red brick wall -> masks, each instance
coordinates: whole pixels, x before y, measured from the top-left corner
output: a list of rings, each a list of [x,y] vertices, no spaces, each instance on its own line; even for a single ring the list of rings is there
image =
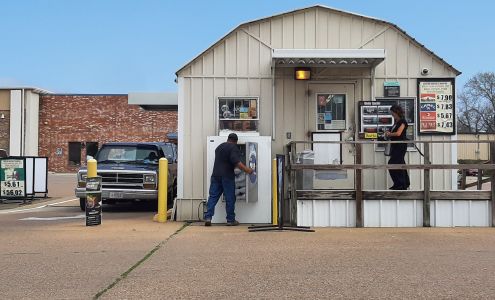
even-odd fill
[[[47,156],[49,160],[49,171],[60,172],[76,172],[79,166],[69,166],[68,157],[68,142],[98,142],[100,147],[105,142],[115,142],[124,141],[135,142],[166,141],[166,133],[177,132],[177,111],[156,111],[144,110],[139,105],[128,105],[127,95],[41,95],[40,101],[39,152],[39,156]],[[86,158],[85,147],[82,146],[81,163],[85,164]],[[55,154],[57,147],[62,149],[62,155]]]

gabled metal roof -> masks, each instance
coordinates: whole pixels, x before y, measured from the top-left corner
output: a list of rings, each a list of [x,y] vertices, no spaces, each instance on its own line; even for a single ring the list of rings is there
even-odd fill
[[[457,76],[462,73],[435,53],[427,48],[425,45],[420,43],[414,38],[405,31],[393,23],[377,18],[355,13],[337,9],[327,6],[318,4],[313,6],[302,8],[286,12],[277,14],[271,16],[258,19],[246,22],[239,25],[230,31],[219,40],[212,45],[207,48],[202,52],[191,60],[178,70],[177,70],[176,74],[178,77],[178,73],[187,67],[193,62],[219,43],[225,39],[229,35],[242,27],[249,25],[253,23],[260,22],[273,18],[279,17],[284,15],[291,14],[301,11],[316,8],[321,8],[329,10],[335,12],[355,16],[361,17],[367,19],[373,20],[390,26],[396,29],[403,34],[408,38],[413,41],[416,45],[424,49],[431,55],[439,60],[450,68],[455,72]]]

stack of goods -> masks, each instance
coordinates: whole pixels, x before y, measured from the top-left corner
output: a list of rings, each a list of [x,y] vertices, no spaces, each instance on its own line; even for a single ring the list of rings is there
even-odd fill
[[[240,170],[236,168],[234,171],[235,175],[235,191],[236,201],[242,200],[246,200],[246,174]]]

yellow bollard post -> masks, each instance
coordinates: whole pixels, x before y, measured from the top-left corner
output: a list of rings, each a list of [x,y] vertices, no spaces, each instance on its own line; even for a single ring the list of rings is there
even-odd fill
[[[97,177],[97,162],[95,159],[91,159],[87,161],[87,178]]]
[[[167,206],[168,172],[168,160],[165,158],[161,158],[159,161],[159,169],[158,192],[158,206],[157,221],[164,224],[167,220]]]
[[[273,158],[272,165],[272,202],[272,225],[278,225],[278,198],[277,173],[277,160]]]

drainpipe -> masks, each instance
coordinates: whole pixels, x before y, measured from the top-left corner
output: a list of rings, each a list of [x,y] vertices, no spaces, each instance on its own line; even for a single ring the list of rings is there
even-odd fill
[[[371,69],[371,97],[370,101],[374,101],[375,97],[375,67],[374,65]]]
[[[26,110],[25,90],[23,87],[21,94],[21,130],[20,149],[20,154],[21,156],[25,156],[25,151],[26,131]]]
[[[272,64],[271,68],[272,76],[272,141],[275,141],[276,139],[276,112],[275,85],[275,66],[273,58],[272,60]]]

